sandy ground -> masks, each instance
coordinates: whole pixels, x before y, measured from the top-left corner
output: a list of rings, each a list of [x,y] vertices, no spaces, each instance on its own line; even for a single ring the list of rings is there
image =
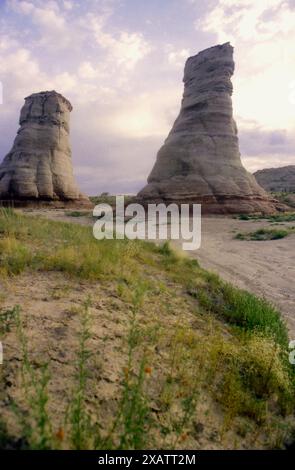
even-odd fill
[[[32,364],[37,366],[48,360],[52,379],[49,385],[49,411],[54,418],[55,432],[62,426],[67,403],[71,400],[74,383],[76,354],[80,330],[79,309],[88,296],[92,298],[89,348],[91,356],[87,406],[97,414],[101,429],[109,429],[110,419],[116,412],[122,374],[128,360],[128,346],[126,342],[130,328],[130,304],[122,299],[118,293],[116,284],[70,279],[62,273],[28,271],[12,279],[4,280],[0,288],[4,295],[4,307],[11,308],[17,304],[21,306],[22,319],[26,332]],[[295,339],[295,317],[293,313],[295,302],[295,293],[293,287],[295,270],[294,261],[295,233],[282,240],[263,242],[238,241],[233,238],[237,232],[246,232],[270,225],[267,221],[254,222],[214,217],[202,219],[202,240],[201,249],[194,252],[187,252],[191,256],[197,258],[203,267],[218,273],[225,279],[270,300],[281,309],[291,331],[290,336]],[[163,298],[160,304],[157,297],[150,296],[145,307],[140,313],[139,322],[153,336],[155,323],[165,331],[163,338],[168,338],[160,348],[151,349],[150,361],[156,380],[151,382],[150,396],[159,396],[159,387],[170,363],[171,341],[168,336],[180,325],[186,325],[206,336],[212,325],[206,316],[195,316],[195,300],[191,295],[183,301],[183,289],[175,285],[171,285],[175,295]],[[224,414],[210,395],[201,396],[194,420],[194,431],[185,443],[187,449],[202,449],[262,448],[266,436],[248,432],[244,435],[243,421],[233,424],[229,432],[224,434]],[[16,380],[21,362],[21,357],[14,328],[5,335],[4,351],[7,359],[0,378],[0,413],[14,430],[15,423],[9,406],[11,397],[22,403],[20,383]],[[86,214],[82,217],[73,217],[63,210],[44,210],[25,211],[26,213],[56,220],[92,226],[93,218]],[[161,284],[164,279],[152,270],[149,274]],[[155,414],[160,410],[157,400],[153,400],[152,409]],[[177,408],[173,408],[173,415],[177,416]]]
[[[234,239],[236,232],[248,232],[267,227],[281,228],[285,225],[294,226],[294,222],[274,225],[265,220],[255,221],[246,221],[225,217],[202,217],[202,241],[200,250],[187,252],[191,256],[198,259],[202,267],[217,273],[224,279],[241,288],[245,289],[269,300],[281,310],[289,329],[291,339],[295,339],[295,233],[283,239],[267,241],[242,241]],[[92,225],[94,220],[87,217],[73,217],[66,215],[64,210],[38,210],[29,212],[35,215],[41,215],[56,220],[61,220],[86,225]]]
[[[263,227],[281,228],[281,226],[272,225],[266,221],[245,221],[228,218],[211,218],[202,218],[202,237],[201,248],[194,252],[190,252],[190,255],[198,259],[202,267],[217,273],[224,279],[239,287],[250,291],[269,300],[280,309],[285,318],[290,334],[291,339],[295,339],[295,233],[283,239],[267,241],[242,241],[234,239],[235,233],[253,231]],[[294,223],[284,224],[293,226]]]

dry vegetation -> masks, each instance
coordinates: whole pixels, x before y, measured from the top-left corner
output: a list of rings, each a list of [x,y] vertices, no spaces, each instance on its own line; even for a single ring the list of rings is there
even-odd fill
[[[273,192],[272,195],[281,202],[293,208],[295,208],[295,193],[293,192]]]
[[[119,240],[96,241],[88,227],[20,215],[4,209],[0,217],[0,338],[4,346],[4,363],[1,367],[0,404],[1,411],[0,446],[8,448],[61,449],[224,448],[278,448],[292,438],[294,427],[294,370],[288,361],[288,341],[286,329],[277,310],[267,302],[221,281],[218,277],[200,268],[197,262],[172,251],[167,243],[161,246],[139,241]]]
[[[295,232],[295,227],[288,224],[295,221],[295,212],[288,212],[284,213],[271,215],[256,215],[242,214],[236,217],[241,220],[258,221],[264,220],[270,223],[272,225],[270,227],[260,228],[256,230],[249,232],[237,233],[235,236],[236,239],[241,240],[257,241],[276,240],[284,238],[291,234]],[[273,227],[278,226],[280,227]]]
[[[262,228],[254,231],[242,233],[241,232],[235,235],[235,238],[239,240],[261,241],[272,240],[276,240],[284,238],[293,233],[295,233],[295,227],[285,227],[280,229],[276,228]]]

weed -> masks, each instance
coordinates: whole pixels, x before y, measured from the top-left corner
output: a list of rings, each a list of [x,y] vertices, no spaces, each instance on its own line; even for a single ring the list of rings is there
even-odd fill
[[[257,230],[252,232],[244,233],[239,233],[233,238],[240,240],[249,240],[258,241],[273,240],[285,238],[285,237],[294,232],[294,228],[292,226],[291,228],[287,227],[289,228],[279,229],[267,229],[265,228]]]
[[[51,295],[52,299],[57,300],[67,297],[71,289],[70,286],[65,284],[66,285],[57,285],[51,289]]]
[[[6,237],[0,240],[0,254],[1,270],[2,274],[10,275],[15,274],[20,274],[26,267],[30,265],[32,260],[32,256],[30,251],[24,244],[20,242],[16,239],[12,237]]]
[[[90,298],[86,300],[81,316],[81,328],[79,336],[79,347],[77,355],[77,365],[76,386],[72,394],[72,400],[69,409],[70,437],[72,448],[79,450],[86,449],[89,443],[91,428],[91,418],[87,411],[85,402],[86,398],[86,390],[88,374],[87,364],[91,354],[87,346],[88,341],[90,338],[90,321],[89,308],[91,304]]]
[[[158,252],[165,256],[171,257],[170,256],[174,255],[174,253],[171,247],[169,242],[167,241],[160,245]]]
[[[275,214],[269,215],[257,215],[245,214],[241,214],[237,216],[233,217],[240,220],[249,220],[254,221],[267,220],[271,222],[290,222],[295,221],[295,212],[286,212],[284,213]]]
[[[293,208],[295,207],[295,192],[273,192],[272,195],[277,199],[283,203],[288,205]]]
[[[65,214],[70,217],[88,217],[92,215],[92,213],[88,211],[66,211],[66,213]]]
[[[18,313],[18,309],[15,307],[11,309],[6,309],[0,310],[0,335],[3,335],[11,330],[11,327],[15,324],[16,316]]]
[[[128,339],[128,354],[126,367],[124,367],[122,396],[114,428],[119,427],[119,449],[143,449],[146,442],[146,428],[149,423],[149,410],[144,391],[145,380],[146,376],[146,359],[144,353],[140,362],[137,374],[134,372],[135,364],[134,365],[136,349],[139,345],[141,333],[138,322],[138,311],[143,301],[148,287],[143,283],[135,286],[132,295],[131,312]]]
[[[14,401],[11,405],[13,410],[18,418],[23,431],[22,434],[30,448],[39,450],[46,449],[50,449],[52,444],[52,428],[50,419],[47,410],[47,406],[49,398],[48,393],[48,384],[50,379],[50,375],[48,367],[48,363],[43,363],[39,366],[39,370],[34,369],[30,360],[28,350],[28,343],[25,335],[19,307],[16,307],[17,311],[17,329],[19,342],[21,347],[22,357],[21,371],[22,373],[22,386],[28,407],[31,411],[29,416],[23,413]]]
[[[214,275],[211,279],[206,288],[198,291],[198,299],[201,306],[205,309],[221,316],[227,321],[247,331],[254,331],[259,330],[268,336],[272,336],[282,347],[287,348],[288,339],[286,326],[281,318],[280,314],[275,307],[265,300],[257,297],[249,292],[238,289],[228,283],[222,281],[219,277]]]

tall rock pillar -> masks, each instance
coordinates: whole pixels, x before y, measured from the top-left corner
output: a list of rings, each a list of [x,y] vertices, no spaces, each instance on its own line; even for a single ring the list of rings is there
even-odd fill
[[[145,203],[153,202],[202,203],[203,213],[272,212],[276,210],[276,202],[271,200],[255,179],[241,164],[237,128],[233,115],[231,95],[233,90],[231,79],[234,71],[233,48],[228,42],[205,50],[187,60],[184,73],[184,92],[180,112],[164,144],[158,153],[156,162],[148,178],[148,183],[138,195],[138,199]]]
[[[17,202],[26,201],[67,201],[88,202],[88,198],[82,194],[75,183],[73,175],[69,129],[70,114],[72,107],[69,101],[60,94],[54,91],[48,91],[33,94],[25,99],[25,103],[20,114],[20,126],[12,148],[0,166],[0,200],[12,200]]]

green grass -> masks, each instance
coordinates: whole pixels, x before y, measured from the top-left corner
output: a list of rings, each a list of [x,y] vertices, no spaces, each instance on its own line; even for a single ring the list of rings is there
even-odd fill
[[[72,217],[83,217],[92,216],[92,212],[86,211],[66,211],[65,215]]]
[[[79,450],[87,449],[87,446],[90,439],[92,430],[91,425],[91,417],[88,412],[86,406],[87,384],[88,372],[87,365],[91,353],[87,347],[88,340],[90,339],[90,321],[89,308],[91,304],[91,300],[87,299],[84,304],[80,317],[81,325],[79,336],[79,348],[77,352],[77,371],[75,379],[76,385],[72,393],[72,400],[69,407],[68,415],[70,430],[69,434],[72,448]]]
[[[290,222],[295,221],[295,212],[289,212],[285,213],[282,213],[270,215],[259,215],[241,214],[237,216],[233,217],[240,220],[250,220],[252,221],[267,220],[271,222]]]
[[[98,403],[93,404],[91,380],[96,355],[103,361],[103,352],[93,349],[91,308],[93,301],[87,298],[77,309],[80,321],[73,377],[67,377],[67,386],[71,391],[64,413],[56,419],[49,407],[54,398],[49,390],[56,377],[52,375],[50,361],[43,363],[32,362],[25,321],[19,307],[9,310],[2,308],[0,315],[0,340],[15,331],[22,356],[20,363],[22,399],[13,401],[11,407],[18,422],[23,448],[44,449],[53,448],[98,449],[185,448],[187,440],[194,432],[194,426],[204,402],[208,399],[221,408],[224,419],[219,438],[238,425],[247,429],[246,435],[261,436],[267,434],[270,441],[282,443],[285,433],[278,431],[286,416],[294,413],[294,370],[288,361],[288,340],[286,328],[278,310],[268,302],[222,281],[218,276],[202,269],[198,262],[174,251],[168,243],[157,245],[140,241],[118,240],[95,240],[90,228],[21,215],[5,210],[0,213],[0,277],[12,281],[23,272],[50,271],[64,273],[65,283],[80,279],[113,287],[113,293],[121,302],[120,316],[128,320],[128,332],[122,339],[125,361],[118,387],[117,400],[106,425]],[[10,423],[3,418],[0,440],[15,443],[17,436],[11,437]]]
[[[258,229],[258,230],[250,232],[236,234],[234,238],[240,240],[260,241],[273,240],[281,239],[286,237],[292,233],[294,233],[295,228],[293,227],[287,227],[281,229],[267,228]]]
[[[223,318],[229,323],[237,325],[246,330],[258,330],[275,337],[280,344],[285,347],[287,346],[287,331],[279,311],[267,301],[252,294],[246,291],[236,288],[230,284],[225,282],[217,275],[202,269],[196,260],[192,260],[187,258],[177,257],[176,253],[165,248],[162,263],[172,279],[182,283],[189,294],[198,300],[201,307],[205,308],[205,310],[217,314]],[[158,251],[162,252],[164,248],[160,247]]]
[[[11,309],[0,309],[0,337],[11,330],[11,328],[15,321],[15,317],[17,316],[17,311],[16,307]]]
[[[217,275],[207,274],[208,283],[206,288],[198,290],[196,295],[201,305],[204,309],[222,317],[228,322],[239,327],[244,331],[259,332],[267,337],[271,337],[284,348],[287,349],[288,340],[287,331],[280,314],[278,310],[267,301],[256,296],[246,291],[241,290],[223,281]]]
[[[109,277],[129,275],[135,265],[133,257],[140,249],[135,242],[127,240],[103,240],[98,243],[93,236],[91,229],[77,225],[50,221],[35,217],[23,216],[2,209],[0,219],[0,270],[2,274],[13,275],[19,274],[28,268],[39,270],[64,272],[75,277],[92,280]]]

